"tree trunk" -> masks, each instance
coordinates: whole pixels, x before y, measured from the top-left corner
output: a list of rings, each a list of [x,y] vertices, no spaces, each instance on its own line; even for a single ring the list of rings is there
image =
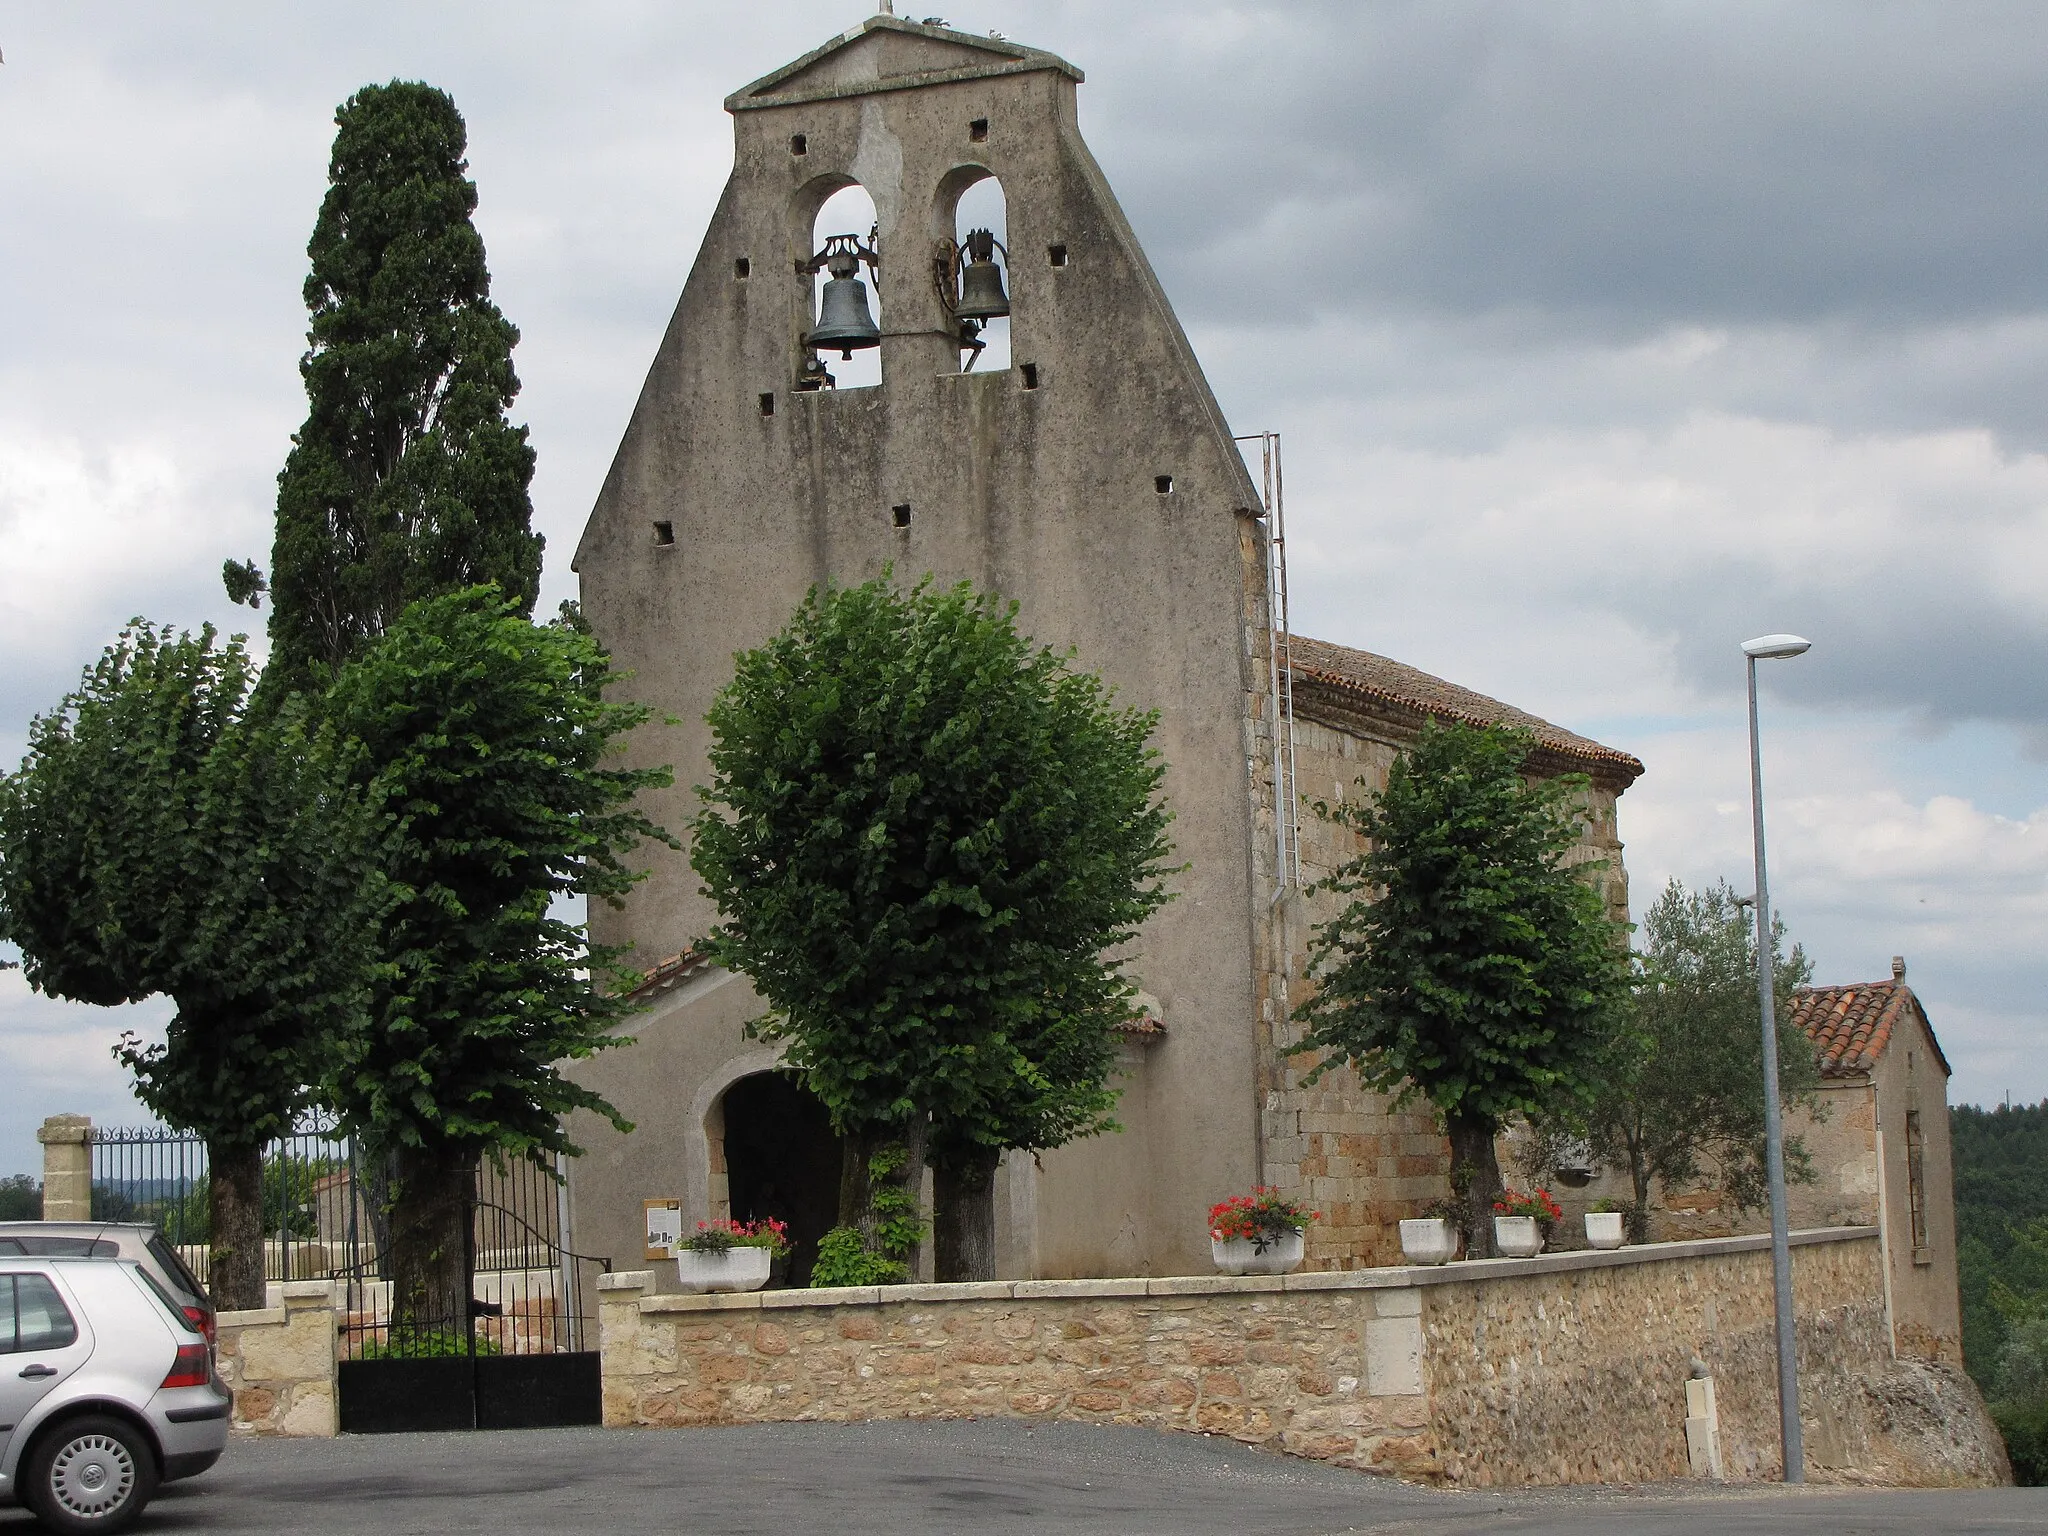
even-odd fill
[[[994,1149],[978,1147],[934,1160],[934,1223],[935,1279],[940,1282],[994,1280],[996,1276],[994,1185],[1001,1154]]]
[[[1631,1179],[1634,1201],[1626,1217],[1629,1241],[1640,1244],[1649,1241],[1649,1189],[1651,1176],[1644,1153],[1633,1141],[1629,1146]]]
[[[397,1154],[389,1229],[393,1319],[417,1330],[450,1330],[460,1340],[471,1329],[469,1227],[472,1216],[472,1178],[477,1157],[469,1150],[442,1146],[428,1148],[402,1147]]]
[[[263,1145],[208,1142],[210,1242],[208,1292],[218,1310],[262,1309],[265,1304],[262,1192]]]
[[[894,1190],[907,1197],[908,1205],[901,1214],[922,1218],[921,1202],[925,1163],[926,1122],[921,1118],[907,1125],[863,1127],[850,1132],[844,1139],[838,1225],[856,1227],[869,1251],[882,1253],[904,1264],[910,1279],[917,1276],[920,1244],[916,1240],[894,1252],[880,1232],[889,1215],[881,1206],[889,1203],[884,1192]],[[877,1158],[897,1163],[892,1172],[879,1179],[872,1176],[871,1167]]]
[[[1451,1114],[1445,1120],[1451,1148],[1453,1185],[1464,1182],[1464,1219],[1467,1258],[1494,1257],[1492,1210],[1502,1191],[1502,1182],[1495,1151],[1495,1125],[1490,1121],[1474,1116]]]

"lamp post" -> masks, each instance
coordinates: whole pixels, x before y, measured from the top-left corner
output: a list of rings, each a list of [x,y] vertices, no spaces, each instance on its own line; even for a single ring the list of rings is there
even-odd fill
[[[1800,1419],[1781,1116],[1771,933],[1771,911],[1767,885],[1756,671],[1758,660],[1796,657],[1811,648],[1809,640],[1779,633],[1744,642],[1747,672],[1752,791],[1758,988],[1762,1035],[1768,1177],[1783,1478],[1786,1483],[1804,1483],[1802,1425]]]

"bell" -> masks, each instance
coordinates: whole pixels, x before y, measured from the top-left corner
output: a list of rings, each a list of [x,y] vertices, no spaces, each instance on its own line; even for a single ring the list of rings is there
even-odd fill
[[[991,231],[977,230],[969,234],[963,247],[969,258],[962,270],[960,296],[952,312],[961,319],[985,320],[1010,315],[1010,304],[1003,286],[1001,271],[993,259],[995,240]]]
[[[806,345],[827,350],[840,350],[843,359],[851,359],[853,350],[879,346],[880,331],[869,309],[866,284],[853,274],[858,270],[857,260],[835,257],[828,265],[829,277],[822,292],[817,327],[805,339]]]

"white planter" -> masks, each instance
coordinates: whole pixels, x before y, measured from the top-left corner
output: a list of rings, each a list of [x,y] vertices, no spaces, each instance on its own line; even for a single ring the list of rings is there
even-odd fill
[[[1276,1275],[1290,1272],[1301,1264],[1305,1249],[1305,1234],[1300,1228],[1268,1240],[1262,1253],[1251,1239],[1212,1239],[1212,1254],[1217,1270],[1225,1275]]]
[[[681,1249],[676,1254],[679,1288],[683,1293],[737,1292],[757,1290],[764,1286],[769,1278],[772,1261],[771,1251],[764,1247],[736,1246],[723,1252],[703,1252]]]
[[[1458,1234],[1449,1221],[1441,1218],[1403,1219],[1399,1222],[1401,1246],[1404,1256],[1414,1265],[1440,1265],[1455,1257],[1458,1247]]]
[[[1540,1253],[1543,1246],[1542,1236],[1534,1216],[1494,1216],[1495,1246],[1503,1257],[1531,1257]]]
[[[1584,1217],[1586,1238],[1591,1247],[1597,1249],[1616,1249],[1623,1245],[1625,1239],[1623,1214],[1619,1212],[1587,1212]]]

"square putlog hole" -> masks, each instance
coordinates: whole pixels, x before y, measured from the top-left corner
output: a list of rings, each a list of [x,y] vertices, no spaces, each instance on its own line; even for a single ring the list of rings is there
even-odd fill
[[[1154,479],[1155,492],[1162,496],[1172,494],[1174,487],[1174,481],[1172,475],[1156,475]]]
[[[1048,246],[1048,259],[1051,266],[1057,268],[1062,268],[1068,265],[1068,247],[1062,243],[1056,243]]]
[[[891,507],[892,522],[894,527],[898,529],[906,529],[911,526],[912,518],[912,508],[910,504],[899,504]]]
[[[773,417],[776,413],[776,395],[771,392],[763,392],[757,396],[759,413],[763,417]]]
[[[737,258],[734,262],[734,275],[736,279],[744,280],[750,277],[751,269],[750,259],[744,256]]]
[[[1039,389],[1039,372],[1037,364],[1027,362],[1019,366],[1022,388],[1027,391]]]
[[[988,138],[989,124],[987,118],[980,118],[971,121],[969,125],[971,142],[986,142]]]
[[[789,152],[794,156],[807,156],[808,149],[807,136],[802,133],[791,135],[789,142]]]
[[[659,547],[673,546],[675,542],[674,526],[671,521],[661,520],[653,522],[654,542]]]

